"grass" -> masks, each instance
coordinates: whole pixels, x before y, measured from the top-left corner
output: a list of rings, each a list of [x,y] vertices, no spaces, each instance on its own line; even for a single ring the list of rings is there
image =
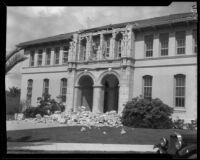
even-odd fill
[[[121,127],[117,128],[105,127],[100,127],[100,129],[93,127],[90,129],[86,127],[86,131],[82,132],[79,130],[81,130],[81,126],[67,126],[65,127],[44,128],[40,129],[21,130],[13,131],[7,131],[7,138],[8,146],[13,145],[19,145],[19,142],[33,142],[64,143],[93,143],[116,144],[152,144],[152,145],[159,142],[160,138],[165,137],[169,138],[170,134],[175,132],[186,133],[196,133],[196,131],[185,130],[169,129],[153,129],[135,128],[131,128],[125,127],[126,133],[127,134],[120,134],[121,128]],[[104,130],[107,134],[103,134]]]

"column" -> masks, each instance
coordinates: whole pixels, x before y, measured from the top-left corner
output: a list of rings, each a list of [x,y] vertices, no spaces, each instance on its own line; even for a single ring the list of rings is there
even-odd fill
[[[160,56],[159,49],[159,34],[158,33],[154,33],[153,44],[153,57],[159,57]]]
[[[103,86],[99,85],[101,86],[93,86],[93,108],[92,112],[95,113],[103,113],[103,102],[102,104],[103,100],[103,95],[102,97],[103,91]]]
[[[77,61],[81,61],[80,56],[81,58],[80,54],[81,56],[81,42],[82,38],[80,37],[79,36],[78,46],[78,50],[77,55],[78,53],[77,57]]]
[[[114,32],[113,31],[112,36],[110,44],[110,57],[109,55],[110,59],[114,59],[115,51],[115,43],[116,33]]]
[[[54,65],[54,57],[55,59],[54,52],[54,47],[52,47],[51,50],[51,56],[50,65]]]
[[[86,47],[86,60],[88,60],[91,54],[91,50],[92,36],[90,35],[89,34],[86,38],[87,42]]]
[[[132,30],[133,26],[131,25],[127,25],[126,30],[126,37],[125,35],[126,40],[125,38],[126,44],[126,48],[125,46],[126,53],[126,57],[133,57],[134,42],[135,36],[134,38],[134,34]]]
[[[34,66],[37,66],[38,53],[38,50],[35,50],[34,59]]]
[[[175,56],[176,54],[176,47],[175,43],[176,45],[175,32],[171,31],[169,34],[169,44],[168,49],[169,47],[169,53],[168,51],[169,56]]]
[[[74,107],[73,108],[75,112],[80,105],[81,107],[81,89],[79,85],[77,86],[75,86],[74,89]]]
[[[46,65],[45,64],[46,53],[46,49],[44,48],[45,49],[41,49],[43,50],[42,55],[42,66]]]
[[[127,39],[127,35],[124,31],[122,34],[123,35],[122,42],[121,47],[122,45],[121,57],[123,57],[121,58],[126,57],[126,49]]]
[[[100,47],[99,60],[103,59],[103,49],[104,45],[103,47],[104,43],[103,45],[104,41],[103,33],[101,33],[100,36]]]

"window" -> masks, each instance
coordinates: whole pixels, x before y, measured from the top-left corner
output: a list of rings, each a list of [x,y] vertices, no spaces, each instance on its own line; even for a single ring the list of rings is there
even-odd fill
[[[115,57],[120,58],[121,56],[121,49],[122,51],[121,46],[122,42],[121,44],[122,40],[122,36],[123,37],[121,33],[118,33],[116,36],[116,44],[115,42],[116,46],[115,45],[116,49],[115,51],[116,53]]]
[[[193,30],[193,47],[194,53],[197,53],[197,30],[195,30],[197,29]]]
[[[86,42],[87,44],[86,38],[83,38],[81,41],[80,51],[79,60],[81,61],[85,61],[86,59]]]
[[[31,79],[28,80],[27,89],[27,102],[31,103],[32,94],[33,80]]]
[[[60,93],[62,97],[62,102],[66,102],[66,98],[67,88],[67,80],[68,79],[64,78],[62,79],[61,80],[61,91],[60,92],[62,93]]]
[[[30,66],[34,66],[34,59],[35,51],[31,51],[30,56]]]
[[[104,57],[108,58],[109,57],[110,47],[110,42],[112,35],[105,35],[104,38],[105,36],[104,47]]]
[[[175,107],[184,107],[185,105],[185,75],[179,74],[180,75],[175,75]]]
[[[51,57],[51,49],[49,48],[47,48],[46,53],[46,63],[44,64],[49,65],[50,65]]]
[[[143,85],[144,89],[143,87],[143,93],[144,99],[146,99],[151,100],[152,96],[152,76],[147,75],[143,77],[143,83],[144,87]]]
[[[54,64],[59,64],[59,59],[60,53],[60,49],[61,48],[57,47],[55,48],[55,52],[54,56],[55,54],[54,60]]]
[[[44,79],[43,88],[43,94],[49,94],[49,79]]]
[[[180,55],[185,54],[185,38],[186,34],[185,36],[185,31],[179,31],[177,32],[176,33],[176,45],[177,43],[176,47],[177,51],[177,55]]]
[[[64,46],[63,49],[63,58],[62,62],[63,64],[67,64],[68,60],[68,55],[69,47],[68,46]]]
[[[91,57],[92,59],[96,59],[97,57],[97,52],[100,45],[100,36],[93,36],[93,40],[92,45],[93,51]]]
[[[38,66],[41,66],[42,64],[42,58],[43,50],[39,50],[38,53],[38,61],[37,62]]]
[[[160,34],[160,38],[159,36],[160,42],[160,55],[163,56],[167,56],[168,54],[168,48],[169,34],[167,33],[164,33]]]
[[[149,35],[145,36],[145,57],[152,57],[153,55],[153,35]]]

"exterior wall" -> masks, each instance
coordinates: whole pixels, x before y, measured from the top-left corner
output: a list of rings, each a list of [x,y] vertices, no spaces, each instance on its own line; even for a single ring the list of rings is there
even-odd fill
[[[42,95],[43,83],[43,79],[48,78],[50,81],[49,92],[52,96],[53,99],[60,94],[60,80],[63,78],[67,78],[67,95],[66,108],[68,111],[77,107],[77,97],[80,95],[78,81],[81,76],[88,75],[94,80],[93,91],[93,112],[103,112],[103,87],[101,83],[102,78],[107,75],[115,75],[119,81],[119,91],[118,114],[122,112],[125,103],[133,98],[142,94],[142,77],[145,75],[149,75],[153,76],[153,81],[152,94],[153,98],[160,98],[165,103],[172,107],[174,107],[174,75],[179,74],[186,74],[186,101],[185,108],[181,109],[173,108],[175,109],[173,116],[173,118],[179,117],[188,121],[197,117],[197,61],[196,55],[193,51],[193,47],[192,30],[197,27],[193,25],[177,26],[170,27],[170,24],[169,26],[145,30],[136,31],[132,32],[132,26],[127,26],[126,28],[116,29],[112,31],[101,31],[97,33],[90,33],[83,35],[74,34],[73,41],[70,42],[70,47],[68,59],[68,64],[62,65],[62,48],[63,44],[44,46],[43,48],[61,46],[59,65],[54,65],[54,50],[51,51],[51,66],[37,66],[37,50],[43,47],[36,47],[35,62],[34,67],[29,67],[29,50],[25,50],[28,59],[23,62],[21,96],[21,100],[26,100],[27,84],[28,79],[33,79],[32,101],[32,105],[36,107],[36,99]],[[181,30],[186,30],[186,55],[176,55],[176,47],[175,32]],[[103,40],[101,35],[105,32],[112,33],[112,37],[110,53],[111,57],[107,60],[101,58]],[[153,46],[153,57],[149,58],[144,58],[144,36],[151,33],[154,35]],[[159,33],[168,32],[169,36],[168,56],[162,57],[160,56]],[[95,34],[100,34],[100,46],[98,51],[96,60],[90,60],[88,59],[91,53],[91,36]],[[116,35],[116,32],[122,32],[123,36],[121,58],[114,59],[114,39]],[[87,38],[86,61],[84,62],[79,62],[80,45],[79,45],[81,38]],[[45,51],[43,54],[43,62],[45,59]]]

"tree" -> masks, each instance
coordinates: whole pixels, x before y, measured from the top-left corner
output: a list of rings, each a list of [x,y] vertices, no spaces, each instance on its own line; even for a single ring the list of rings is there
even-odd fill
[[[21,50],[22,50],[22,48],[18,48],[18,47],[16,48],[6,55],[6,73],[4,74],[7,74],[14,66],[20,62],[24,61],[24,60],[28,58],[24,56],[25,55],[21,53],[17,53]]]
[[[14,87],[14,86],[10,88],[9,87],[9,91],[6,91],[7,95],[11,97],[16,97],[20,96],[20,89],[18,87]]]

